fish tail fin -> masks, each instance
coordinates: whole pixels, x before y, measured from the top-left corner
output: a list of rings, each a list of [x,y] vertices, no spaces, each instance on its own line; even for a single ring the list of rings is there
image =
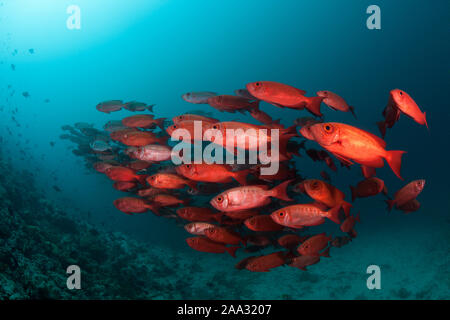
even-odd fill
[[[273,197],[287,201],[292,201],[292,199],[288,197],[286,190],[287,190],[287,186],[294,180],[288,180],[271,189]]]
[[[146,186],[146,180],[149,175],[136,175],[136,179],[142,186]]]
[[[382,138],[384,138],[386,133],[386,125],[385,121],[381,121],[376,123],[382,136]]]
[[[310,101],[307,106],[307,109],[315,115],[322,117],[324,115],[320,112],[320,108],[323,98],[324,97],[320,97],[316,96],[317,97],[312,97],[311,96]]]
[[[327,215],[329,219],[337,224],[340,224],[341,222],[339,218],[339,213],[341,206],[340,207],[339,205],[334,207],[327,212],[328,215]]]
[[[388,164],[397,177],[403,180],[400,173],[401,165],[401,158],[404,153],[406,153],[405,151],[401,151],[395,150],[397,151],[387,151],[386,156],[385,158]]]
[[[354,202],[356,197],[355,192],[356,194],[356,188],[352,186],[350,186],[351,194],[352,202]]]
[[[387,202],[388,208],[387,206],[388,211],[391,211],[395,203],[395,200],[388,199],[390,200],[385,200],[386,204]]]
[[[355,119],[357,119],[357,117],[355,113],[354,107],[353,106],[349,106],[349,108],[351,112]]]
[[[240,246],[234,246],[232,247],[226,247],[225,249],[231,256],[235,258],[236,256],[236,250],[240,248]]]
[[[156,105],[154,104],[150,105],[149,105],[146,107],[148,111],[153,112],[154,112],[153,109],[153,107]]]
[[[247,183],[247,177],[250,172],[250,169],[246,169],[248,170],[245,170],[234,172],[233,178],[237,181],[238,181],[240,185],[246,185]]]
[[[350,213],[350,208],[354,206],[353,205],[345,201],[343,201],[341,205],[345,213],[345,216],[348,217]]]
[[[164,121],[168,118],[157,118],[159,119],[155,119],[157,127],[158,126],[162,131],[166,131],[164,129]]]
[[[427,128],[429,131],[429,129],[426,118],[426,112],[423,113],[424,119],[424,121]]]

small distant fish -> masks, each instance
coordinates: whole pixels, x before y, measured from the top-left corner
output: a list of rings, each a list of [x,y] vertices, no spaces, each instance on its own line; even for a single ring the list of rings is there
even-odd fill
[[[49,103],[50,102],[50,98],[49,100],[48,98],[44,100],[44,103]]]
[[[318,96],[323,98],[323,103],[324,103],[332,109],[344,112],[346,112],[350,111],[356,119],[356,115],[354,111],[354,107],[348,105],[344,99],[338,95],[330,91],[329,91],[323,90],[325,91],[319,91],[316,93]]]
[[[145,103],[141,102],[131,101],[132,102],[128,102],[123,105],[124,108],[130,111],[136,112],[137,111],[143,111],[147,110],[154,113],[153,108],[155,105],[156,104],[148,105]]]
[[[55,142],[52,141],[49,143],[51,147],[54,147],[55,143]]]
[[[23,92],[22,95],[26,98],[30,97],[30,94],[27,92]]]
[[[11,64],[11,68],[14,72],[16,68],[14,64]]]
[[[187,93],[182,95],[183,100],[190,103],[197,104],[206,104],[208,103],[208,99],[211,97],[217,96],[217,93],[211,92],[189,92]]]
[[[97,110],[101,112],[108,113],[112,112],[119,111],[122,109],[123,105],[123,101],[121,100],[110,100],[108,101],[100,102],[96,107]]]
[[[34,54],[35,52],[36,51],[32,48],[31,48],[28,50],[30,54]]]
[[[53,184],[53,189],[58,192],[61,192],[62,191],[58,186],[54,185]]]
[[[111,149],[111,147],[108,143],[103,140],[96,140],[90,143],[90,145],[91,149],[95,150],[93,151],[104,152]]]

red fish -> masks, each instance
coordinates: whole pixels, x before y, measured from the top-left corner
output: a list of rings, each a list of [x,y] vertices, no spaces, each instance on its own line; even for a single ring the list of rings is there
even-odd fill
[[[131,147],[126,150],[126,154],[131,157],[142,161],[149,162],[158,162],[165,161],[171,159],[172,155],[172,150],[170,147],[163,145],[150,144],[145,146],[137,147]]]
[[[344,220],[340,227],[341,231],[346,232],[351,232],[353,229],[356,222],[360,222],[360,214],[358,213],[356,217],[351,215]]]
[[[178,199],[176,196],[168,194],[158,194],[149,198],[147,198],[159,207],[174,206],[176,206],[182,204],[184,205],[188,203],[190,199],[181,200],[183,199]]]
[[[323,98],[323,103],[324,103],[328,106],[334,110],[336,110],[344,112],[351,112],[356,119],[356,115],[354,111],[354,107],[348,105],[346,101],[341,97],[335,93],[334,93],[330,91],[319,91],[315,94],[318,96]]]
[[[105,173],[106,169],[107,169],[113,166],[112,164],[104,162],[95,162],[93,166],[95,170],[101,173]]]
[[[250,93],[258,99],[282,108],[285,107],[295,109],[300,109],[308,108],[306,109],[315,115],[322,116],[320,109],[320,105],[323,99],[322,97],[306,97],[303,95],[307,92],[288,85],[276,82],[268,81],[260,81],[258,82],[248,83],[246,87]]]
[[[390,95],[388,103],[384,110],[382,114],[384,118],[384,120],[380,122],[377,122],[377,125],[381,134],[383,138],[385,137],[387,128],[392,128],[394,125],[398,120],[400,116],[400,111],[395,104],[393,100],[391,95]]]
[[[332,153],[341,160],[351,164],[351,160],[363,165],[374,168],[381,168],[384,164],[382,159],[385,159],[395,174],[401,179],[400,171],[401,163],[401,157],[405,151],[385,151],[386,144],[384,140],[368,132],[355,127],[340,123],[332,123],[327,123],[311,125],[310,129],[315,141],[328,151]]]
[[[220,111],[234,112],[238,111],[241,112],[245,111],[249,111],[253,109],[258,108],[259,105],[259,101],[252,101],[248,99],[240,97],[229,95],[221,95],[208,98],[208,104],[214,108]]]
[[[189,221],[196,222],[211,222],[216,221],[220,222],[222,218],[223,214],[221,213],[214,213],[211,209],[207,208],[195,207],[183,207],[185,208],[181,208],[177,209],[176,213],[182,218]]]
[[[306,193],[313,199],[319,202],[324,204],[330,208],[338,207],[342,207],[347,217],[352,206],[352,205],[344,200],[345,194],[337,188],[326,182],[316,179],[309,179],[302,182],[302,183]]]
[[[202,237],[190,237],[192,238],[187,238],[186,241],[189,246],[195,250],[203,252],[212,253],[223,253],[227,252],[233,257],[235,257],[235,253],[238,248],[240,248],[239,246],[229,247],[227,247],[223,244],[212,241],[210,239]]]
[[[138,181],[140,184],[145,185],[145,179],[149,176],[145,175],[138,175],[131,169],[125,167],[117,166],[114,166],[107,168],[104,173],[112,180],[114,181],[125,182],[129,182]]]
[[[160,144],[164,144],[167,142],[168,138],[169,137],[165,136],[160,137],[155,134],[151,132],[138,131],[136,132],[130,132],[123,135],[120,142],[128,146],[136,147],[140,147],[145,146],[156,143]]]
[[[326,236],[325,232],[320,234],[316,235],[309,238],[300,245],[297,250],[301,255],[308,256],[320,256],[329,257],[329,251],[328,243],[332,240],[332,236]],[[328,248],[322,252],[321,251],[327,247]]]
[[[203,116],[195,114],[184,114],[176,117],[172,118],[173,123],[176,124],[177,124],[183,121],[203,121],[213,123],[219,122],[220,121],[214,118]]]
[[[138,213],[143,213],[149,210],[154,211],[155,211],[155,206],[152,204],[142,199],[138,198],[128,197],[123,197],[125,198],[116,199],[113,203],[116,208],[121,211],[127,214]]]
[[[136,161],[129,162],[127,166],[131,169],[137,171],[143,170],[148,168],[152,165],[149,162],[140,160],[136,160]]]
[[[360,198],[374,196],[382,192],[387,195],[387,189],[384,183],[384,181],[378,178],[374,177],[372,177],[364,180],[358,183],[356,187],[350,186],[350,188],[352,196],[352,200],[353,202],[356,198]]]
[[[340,225],[339,215],[340,205],[333,208],[328,211],[324,211],[322,206],[315,203],[310,204],[298,204],[279,209],[275,211],[271,214],[272,219],[278,224],[288,227],[297,229],[302,228],[306,226],[314,226],[319,225],[325,222],[325,217]]]
[[[233,172],[231,167],[229,165],[221,164],[209,164],[203,163],[201,164],[187,164],[181,165],[176,168],[177,173],[191,180],[196,181],[216,183],[227,183],[232,182],[232,179],[236,180],[242,185],[246,185],[246,178],[250,171],[251,170],[245,170]]]
[[[287,253],[282,251],[276,252],[270,254],[257,257],[253,257],[253,258],[248,260],[245,268],[250,271],[255,272],[267,272],[274,268],[284,265],[287,261]]]
[[[424,125],[428,128],[428,125],[426,119],[426,112],[422,112],[417,104],[405,91],[399,89],[391,90],[390,94],[396,106],[400,111],[408,116],[418,123]]]
[[[307,267],[311,265],[317,264],[320,260],[320,256],[300,256],[292,259],[292,261],[289,265],[289,266],[298,268],[304,271],[307,271]]]
[[[405,186],[396,192],[393,200],[385,200],[388,205],[388,209],[391,210],[395,206],[398,208],[404,205],[410,201],[416,198],[422,191],[425,185],[425,180],[421,179],[422,180],[415,180],[409,183]]]
[[[114,183],[113,186],[116,190],[123,191],[127,191],[136,187],[136,183],[134,182],[122,181],[118,181]]]
[[[238,233],[223,227],[215,226],[212,227],[204,231],[206,237],[213,241],[220,243],[235,245],[241,244],[246,245],[246,240],[240,235]]]
[[[136,128],[150,128],[155,125],[160,126],[161,130],[165,130],[163,125],[166,118],[154,119],[154,115],[144,114],[138,114],[140,115],[135,115],[122,119],[122,124],[127,127]]]
[[[196,182],[188,180],[175,174],[167,173],[158,173],[148,177],[146,180],[148,184],[156,188],[169,189],[182,189],[186,186],[188,186],[195,189],[196,185]]]
[[[279,238],[277,241],[279,245],[288,249],[291,249],[298,246],[300,243],[306,240],[306,237],[302,237],[296,234],[288,234]]]
[[[224,214],[228,217],[232,219],[239,220],[245,220],[259,214],[257,211],[253,210],[243,210],[241,211],[237,211],[225,212]]]
[[[203,138],[203,133],[208,129],[209,129],[212,124],[216,123],[217,122],[212,122],[201,120],[203,121],[193,120],[186,120],[179,122],[170,126],[166,129],[166,132],[174,139],[178,138],[174,135],[175,130],[181,129],[186,130],[189,134],[191,138],[191,142],[192,144],[195,140],[196,135],[195,130],[197,124],[201,129],[199,133],[197,135],[199,136],[199,140],[200,142]]]
[[[244,223],[247,228],[253,231],[263,231],[261,232],[270,231],[278,231],[283,229],[285,227],[274,222],[270,215],[259,215],[252,217],[245,220]]]
[[[226,191],[213,198],[210,202],[213,207],[220,211],[226,212],[235,211],[260,207],[269,204],[271,201],[270,197],[272,197],[288,201],[293,201],[287,196],[286,189],[291,180],[288,180],[269,190],[269,187],[265,185],[245,186],[233,188]]]

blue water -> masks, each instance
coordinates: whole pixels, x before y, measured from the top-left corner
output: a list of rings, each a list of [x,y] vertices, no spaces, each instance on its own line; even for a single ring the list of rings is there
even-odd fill
[[[424,1],[244,1],[184,1],[180,0],[154,1],[86,0],[66,1],[0,0],[0,128],[2,151],[13,163],[15,170],[27,169],[35,175],[36,187],[55,203],[101,227],[122,232],[148,245],[179,253],[182,259],[202,261],[202,271],[192,276],[206,283],[219,273],[243,288],[244,292],[223,288],[218,298],[369,298],[447,298],[450,287],[448,264],[450,223],[448,153],[448,101],[450,44],[448,40],[450,3],[444,0]],[[191,105],[181,99],[181,95],[189,91],[212,91],[227,95],[251,82],[260,80],[279,81],[306,90],[310,96],[320,90],[330,90],[339,94],[355,107],[357,120],[348,113],[336,112],[322,105],[326,121],[347,123],[377,134],[376,121],[380,121],[391,89],[400,88],[410,94],[427,115],[429,130],[404,116],[386,135],[388,150],[406,150],[402,164],[403,181],[398,180],[387,165],[376,173],[387,184],[390,195],[411,180],[426,178],[426,186],[420,197],[421,209],[409,215],[396,211],[387,214],[382,196],[356,200],[354,208],[362,213],[357,238],[349,245],[332,252],[332,258],[312,267],[309,276],[294,268],[282,267],[263,275],[235,269],[233,258],[192,251],[185,243],[186,233],[171,220],[148,215],[127,216],[117,211],[111,202],[124,194],[111,188],[111,181],[85,168],[82,161],[71,153],[70,142],[59,139],[62,125],[88,121],[100,129],[105,122],[132,115],[127,110],[104,115],[94,108],[101,101],[114,99],[143,101],[154,104],[156,116],[170,118],[194,109],[204,109],[220,119],[256,123],[249,115],[220,113],[207,105]],[[358,165],[349,170],[339,168],[337,173],[331,173],[333,183],[350,197],[348,186],[361,180]],[[288,126],[298,117],[310,115],[305,112],[278,108],[261,102],[261,109]],[[303,158],[296,158],[297,169],[304,176],[318,178],[325,165],[312,162],[303,152]],[[366,267],[371,264],[381,265],[383,281],[382,290],[368,290],[366,286]],[[368,30],[366,9],[371,3],[381,7],[381,30]],[[81,8],[81,30],[68,30],[66,8],[73,3]],[[212,293],[199,290],[184,298],[213,298]],[[335,226],[328,224],[317,230],[332,230]],[[313,142],[307,142],[307,147],[320,148]],[[56,184],[63,192],[54,191]],[[15,117],[20,127],[10,117]]]

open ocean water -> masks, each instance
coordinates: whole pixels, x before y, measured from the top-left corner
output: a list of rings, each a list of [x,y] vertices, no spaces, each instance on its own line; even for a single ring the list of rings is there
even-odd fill
[[[423,1],[293,1],[250,0],[246,1],[118,0],[0,0],[0,299],[404,299],[448,299],[450,290],[449,108],[450,2],[445,0]],[[324,162],[313,162],[303,149],[289,162],[300,177],[323,180],[320,174],[324,169],[330,175],[332,184],[344,192],[347,200],[353,204],[352,214],[360,213],[360,221],[355,226],[357,236],[341,248],[331,247],[330,255],[304,270],[285,265],[263,272],[236,269],[235,264],[246,257],[265,255],[286,249],[270,246],[251,253],[239,248],[234,259],[230,255],[199,252],[189,247],[184,239],[191,237],[182,227],[188,221],[172,216],[158,216],[149,211],[143,214],[126,215],[114,206],[113,200],[131,195],[112,188],[113,181],[93,169],[93,164],[101,160],[89,147],[93,139],[105,133],[104,123],[138,114],[154,114],[155,118],[167,118],[165,126],[172,125],[171,118],[187,113],[204,114],[219,120],[261,124],[246,112],[222,112],[206,104],[191,104],[181,98],[184,93],[207,91],[229,95],[255,81],[275,81],[303,89],[310,98],[319,90],[329,90],[338,94],[355,108],[356,118],[349,112],[334,111],[322,103],[321,108],[325,121],[343,123],[380,135],[376,122],[383,120],[382,112],[388,102],[390,90],[398,88],[408,93],[426,115],[429,129],[403,114],[386,135],[387,150],[404,150],[401,170],[404,181],[396,177],[386,162],[376,173],[383,180],[391,197],[407,183],[421,178],[427,181],[419,197],[420,209],[407,215],[399,210],[387,211],[384,194],[351,200],[350,188],[363,179],[359,165],[355,164],[348,170],[333,157],[338,171],[329,170]],[[262,101],[258,107],[286,127],[292,126],[296,118],[312,116],[308,111],[277,107]],[[95,109],[100,102],[115,99],[155,104],[152,111],[131,112],[125,108],[108,114]],[[210,207],[209,200],[230,187],[219,184],[216,193],[191,195],[185,189],[176,191],[178,199],[190,200],[189,205]],[[286,233],[309,235],[325,232],[334,237],[346,236],[336,224],[328,220],[324,224]],[[68,290],[66,268],[71,265],[79,266],[82,272],[81,290]],[[366,8],[376,4],[380,11],[381,29],[368,29]],[[367,267],[378,266],[380,288],[369,290]],[[128,163],[124,144],[110,143],[118,155],[116,166]],[[297,204],[311,202],[308,196],[294,193],[291,186],[289,192]],[[268,213],[292,203],[274,201],[274,206],[259,213]],[[306,140],[306,149],[322,149],[315,141]],[[234,229],[244,235],[252,233],[242,224]],[[159,165],[152,164],[145,174],[153,174]],[[263,233],[275,241],[280,235]],[[161,167],[168,168],[174,166],[166,161]],[[272,187],[287,179],[270,183]],[[294,137],[300,143],[304,137]]]

